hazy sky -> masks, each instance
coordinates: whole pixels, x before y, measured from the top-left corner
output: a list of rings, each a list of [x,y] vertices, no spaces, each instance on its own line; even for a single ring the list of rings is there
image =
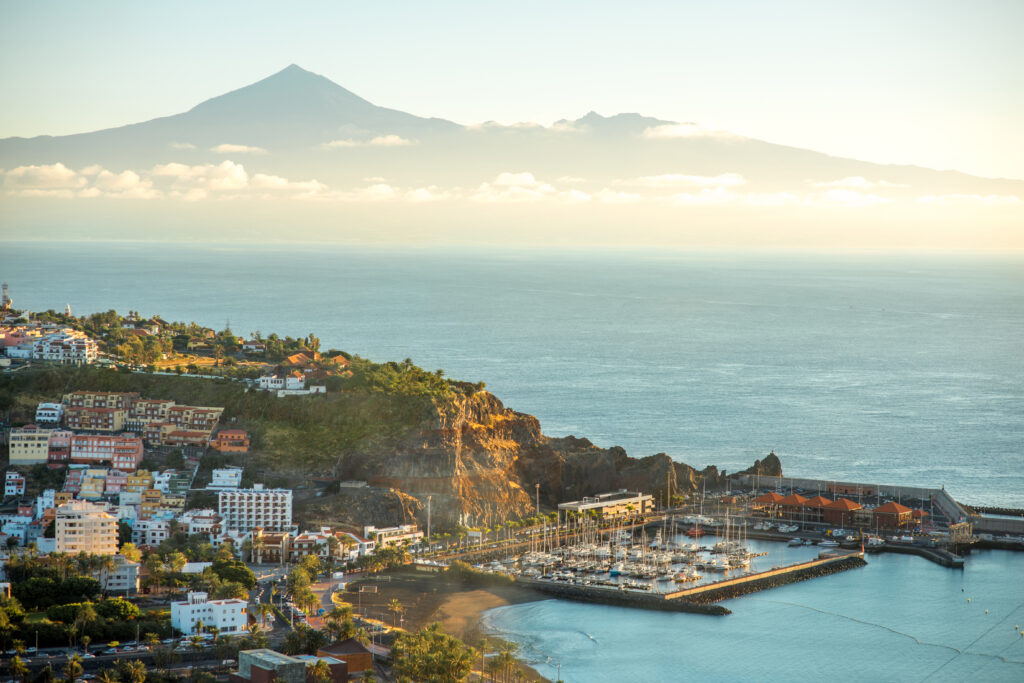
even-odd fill
[[[1024,2],[1017,0],[841,2],[563,2],[301,2],[26,2],[4,0],[0,2],[0,137],[83,132],[185,111],[200,101],[257,80],[292,63],[324,75],[377,104],[464,123],[527,120],[546,123],[596,110],[604,115],[629,110],[677,121],[696,121],[772,141],[865,160],[952,168],[983,176],[1024,177]]]

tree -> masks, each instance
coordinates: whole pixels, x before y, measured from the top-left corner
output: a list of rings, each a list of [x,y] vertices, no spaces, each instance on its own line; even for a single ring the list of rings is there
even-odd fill
[[[404,633],[398,636],[392,648],[393,670],[399,682],[436,683],[453,683],[466,680],[472,669],[472,664],[476,656],[476,651],[459,640],[441,632],[439,624],[435,623],[416,633]]]
[[[21,678],[23,682],[26,680],[29,670],[20,657],[17,654],[12,657],[7,666],[7,670],[10,675],[15,678]]]
[[[83,668],[81,663],[82,659],[80,655],[74,654],[66,663],[62,670],[68,683],[74,683],[75,679],[79,677],[83,672]]]
[[[135,544],[129,541],[123,544],[120,549],[120,554],[125,557],[128,561],[135,562],[140,562],[142,558],[142,554]]]
[[[405,612],[405,608],[397,598],[391,600],[389,604],[387,609],[394,614],[394,626],[398,627],[398,620],[400,615]]]
[[[83,635],[80,641],[82,645],[84,653],[88,653],[88,649],[91,642],[91,637],[87,635]]]
[[[119,678],[122,683],[144,683],[146,679],[146,669],[145,665],[141,660],[133,660],[123,661],[119,660],[116,664]]]
[[[327,662],[319,658],[310,670],[310,680],[314,683],[329,683],[332,679],[332,673]]]
[[[117,675],[116,671],[112,668],[105,668],[100,670],[96,676],[97,683],[120,683],[120,680]]]

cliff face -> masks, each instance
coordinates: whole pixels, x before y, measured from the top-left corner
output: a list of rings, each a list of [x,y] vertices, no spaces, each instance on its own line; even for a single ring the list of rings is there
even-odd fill
[[[386,452],[364,454],[354,475],[369,481],[372,485],[392,488],[417,498],[425,507],[429,495],[433,522],[439,526],[448,524],[489,525],[505,519],[533,514],[538,484],[541,509],[550,509],[560,502],[623,488],[653,493],[660,502],[668,491],[679,496],[705,488],[714,490],[725,485],[726,475],[713,466],[701,471],[673,460],[663,453],[642,458],[631,458],[621,447],[601,448],[584,439],[572,437],[552,438],[543,435],[537,418],[508,409],[491,393],[479,392],[467,397],[461,395],[437,408],[433,415]],[[778,459],[772,454],[753,465],[764,474],[782,474]],[[425,522],[426,508],[418,510],[418,517]]]

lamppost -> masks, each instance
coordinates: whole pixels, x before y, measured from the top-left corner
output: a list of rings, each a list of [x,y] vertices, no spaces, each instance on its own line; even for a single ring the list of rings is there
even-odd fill
[[[536,482],[535,488],[536,486],[536,514],[539,518],[539,490],[540,484]]]
[[[428,494],[427,501],[427,514],[428,530],[427,532],[428,546],[430,542],[431,532],[431,504],[432,496]]]

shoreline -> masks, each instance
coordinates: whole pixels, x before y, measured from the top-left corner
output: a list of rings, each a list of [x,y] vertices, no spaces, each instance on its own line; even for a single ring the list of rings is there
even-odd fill
[[[383,614],[388,624],[393,622],[393,613],[387,611],[388,604],[396,598],[402,604],[404,609],[400,621],[406,630],[416,631],[436,622],[440,624],[443,631],[478,649],[485,639],[491,643],[505,642],[502,638],[485,632],[482,623],[483,612],[497,607],[553,599],[538,591],[518,585],[486,585],[449,579],[436,574],[427,574],[401,571],[387,574],[385,581],[370,581],[378,586],[376,593],[346,594],[355,607],[361,599],[360,607],[364,614],[378,618]],[[527,680],[551,682],[517,657],[518,665],[527,676]]]

